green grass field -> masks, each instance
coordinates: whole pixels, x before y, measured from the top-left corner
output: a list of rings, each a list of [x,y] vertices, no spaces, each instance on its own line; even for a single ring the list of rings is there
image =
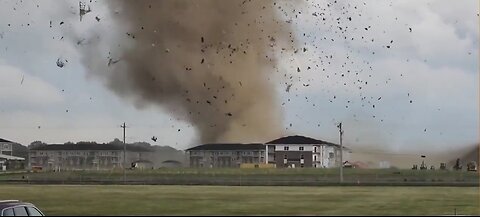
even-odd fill
[[[139,171],[127,171],[127,181],[132,184],[163,184],[186,185],[194,184],[211,185],[276,185],[317,186],[321,184],[338,183],[339,179],[339,169],[237,169],[233,168],[229,169],[204,169],[178,168],[176,169],[163,169]],[[479,183],[479,178],[478,173],[474,172],[458,171],[430,171],[387,169],[344,169],[344,176],[345,183],[361,183],[403,185],[413,185],[417,184],[436,185],[444,184],[453,186],[465,184],[473,186]],[[71,171],[55,172],[21,173],[0,174],[0,182],[44,184],[48,183],[53,184],[98,184],[102,183],[119,184],[123,183],[123,171]]]
[[[129,186],[109,185],[105,186],[31,185],[0,185],[0,199],[18,199],[34,203],[48,215],[222,215],[370,215],[453,215],[456,208],[457,214],[479,215],[479,187],[279,187],[253,187],[239,186],[235,187],[221,186],[159,186],[139,185]]]

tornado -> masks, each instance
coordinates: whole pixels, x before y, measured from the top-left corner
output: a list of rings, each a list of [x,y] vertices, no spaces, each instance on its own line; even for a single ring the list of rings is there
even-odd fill
[[[277,70],[278,53],[293,50],[295,45],[290,25],[279,11],[289,7],[276,1],[264,0],[197,0],[166,0],[158,1],[136,0],[117,0],[105,2],[108,6],[108,14],[112,24],[106,28],[96,29],[88,40],[76,42],[82,45],[81,58],[89,76],[103,81],[106,87],[125,100],[140,109],[150,106],[155,106],[177,118],[191,123],[196,129],[199,141],[204,143],[217,142],[244,142],[265,141],[282,135],[282,113],[275,90],[275,74]]]

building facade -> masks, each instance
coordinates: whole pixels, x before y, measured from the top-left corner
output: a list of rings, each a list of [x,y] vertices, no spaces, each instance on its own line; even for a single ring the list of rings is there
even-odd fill
[[[265,145],[261,144],[206,144],[198,146],[186,150],[189,157],[190,167],[199,168],[214,168],[231,167],[235,167],[239,168],[243,164],[260,164],[265,163],[266,150]]]
[[[331,168],[340,166],[340,147],[339,145],[303,136],[289,136],[277,139],[264,144],[257,143],[255,144],[207,144],[194,147],[186,150],[189,157],[190,167],[204,167],[208,168],[221,167],[241,167],[241,165],[254,164],[265,164],[274,165],[278,168]],[[349,159],[349,149],[344,147],[343,158],[344,162]]]
[[[90,170],[103,170],[108,169],[123,168],[124,158],[124,150],[122,146],[110,144],[53,144],[32,148],[29,152],[29,167],[40,167],[45,170],[56,170],[54,171],[83,169]],[[126,166],[127,168],[131,167],[132,162],[143,160],[145,154],[149,152],[149,150],[138,147],[131,147],[127,146],[127,151],[125,152]]]
[[[7,155],[12,156],[13,150],[13,142],[3,139],[0,138],[0,154],[3,155]]]
[[[12,170],[16,170],[23,169],[25,166],[25,158],[14,156],[13,149],[14,144],[19,145],[16,143],[0,138],[0,171]]]
[[[277,168],[301,168],[305,167],[307,168],[311,167],[318,168],[332,168],[341,166],[340,159],[340,147],[339,145],[307,137],[295,135],[297,136],[290,136],[284,137],[271,141],[266,144],[268,149],[268,162],[276,165]],[[344,147],[343,156],[342,156],[344,163],[349,157],[348,153],[349,149]]]

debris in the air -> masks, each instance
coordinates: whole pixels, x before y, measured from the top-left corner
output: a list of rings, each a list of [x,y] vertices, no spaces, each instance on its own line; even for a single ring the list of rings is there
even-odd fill
[[[232,116],[232,113],[226,113],[226,115],[231,116]]]
[[[99,23],[100,19],[97,15],[95,18]]]
[[[56,62],[56,63],[58,67],[62,68],[66,65],[65,64],[63,61],[63,59],[62,61],[59,57]]]
[[[150,139],[155,142],[157,141],[157,137],[154,136]]]
[[[107,66],[109,66],[116,63],[120,61],[120,59],[116,60],[114,60],[110,58],[108,63]]]
[[[86,40],[84,39],[79,40],[77,41],[77,45],[79,45],[84,41]]]
[[[287,84],[286,92],[289,92],[291,87],[293,84],[289,84],[288,86]]]
[[[79,2],[79,11],[80,21],[82,21],[82,17],[86,14],[90,12],[91,12],[91,10],[90,5],[87,5],[83,2]]]
[[[59,25],[65,24],[64,23],[62,20]]]
[[[412,28],[409,28],[409,31],[412,32]]]

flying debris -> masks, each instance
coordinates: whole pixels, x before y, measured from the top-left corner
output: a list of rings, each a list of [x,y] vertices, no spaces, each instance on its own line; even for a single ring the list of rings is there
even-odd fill
[[[155,142],[157,141],[157,137],[154,136],[150,139]]]
[[[56,63],[58,67],[62,68],[66,65],[65,64],[63,60],[60,59],[62,58],[58,58],[56,62]]]
[[[286,92],[289,92],[291,87],[293,84],[289,84],[288,86],[287,84]]]
[[[97,21],[98,23],[100,20],[100,19],[97,15],[95,18]]]
[[[107,66],[109,66],[116,63],[120,61],[120,59],[116,60],[114,60],[110,58],[108,63]]]
[[[90,12],[91,12],[91,10],[90,5],[85,5],[87,4],[83,2],[79,2],[79,11],[80,21],[82,21],[82,17],[86,14]]]

